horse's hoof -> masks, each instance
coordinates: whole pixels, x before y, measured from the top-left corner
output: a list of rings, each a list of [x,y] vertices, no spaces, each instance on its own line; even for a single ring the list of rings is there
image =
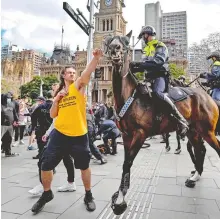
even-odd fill
[[[116,201],[119,195],[119,191],[118,191],[114,193],[112,197],[112,203],[111,207],[115,215],[120,215],[124,213],[127,208],[127,204],[124,200],[122,203],[118,204],[116,204]]]
[[[196,182],[189,179],[187,179],[185,183],[185,186],[189,188],[194,188],[196,184]]]
[[[121,204],[112,204],[112,206],[111,207],[115,215],[120,215],[124,213],[127,208],[127,204],[124,200]]]

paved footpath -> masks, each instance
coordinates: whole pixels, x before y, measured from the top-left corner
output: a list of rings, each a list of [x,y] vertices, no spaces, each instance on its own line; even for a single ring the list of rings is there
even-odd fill
[[[76,178],[77,192],[62,193],[56,192],[57,187],[65,183],[67,174],[65,168],[61,162],[57,168],[57,173],[54,177],[53,186],[55,197],[51,202],[46,205],[42,212],[37,215],[33,216],[30,210],[32,206],[38,199],[29,195],[27,191],[38,184],[37,160],[33,160],[32,156],[36,155],[37,151],[27,151],[25,146],[14,147],[12,151],[21,152],[20,156],[13,158],[5,158],[2,154],[1,167],[2,172],[1,215],[3,219],[29,219],[33,218],[40,219],[103,219],[182,219],[220,219],[220,160],[215,152],[207,145],[207,155],[205,159],[204,172],[202,178],[193,189],[185,188],[184,183],[193,167],[192,163],[186,149],[186,143],[182,141],[182,153],[178,155],[173,154],[177,144],[175,139],[172,135],[171,140],[171,151],[167,154],[164,149],[164,144],[160,144],[161,138],[150,140],[151,147],[146,149],[141,149],[132,167],[131,186],[127,196],[128,207],[125,213],[120,216],[115,216],[110,207],[110,200],[113,193],[118,189],[122,172],[123,154],[123,146],[119,145],[118,156],[108,156],[108,163],[105,165],[100,165],[91,160],[92,176],[92,192],[95,198],[97,208],[95,212],[87,212],[83,203],[84,191],[80,177],[80,172],[76,169]]]

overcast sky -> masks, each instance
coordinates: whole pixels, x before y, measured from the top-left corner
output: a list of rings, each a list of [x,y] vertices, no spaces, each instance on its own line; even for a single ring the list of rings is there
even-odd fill
[[[5,41],[10,41],[24,48],[40,49],[47,52],[52,52],[54,43],[60,43],[61,39],[61,32],[62,24],[64,27],[64,41],[71,45],[71,49],[75,50],[77,45],[80,45],[80,49],[86,49],[88,37],[84,33],[62,8],[62,4],[63,0],[2,0],[2,9],[1,13],[2,25],[1,29],[4,30],[2,38]],[[215,32],[220,31],[220,0],[160,0],[161,5],[163,12],[187,11],[188,23],[188,35],[189,45],[194,42],[198,42],[209,34]],[[127,32],[133,29],[133,35],[137,36],[141,28],[145,21],[144,17],[145,9],[144,5],[147,3],[154,3],[157,1],[145,0],[125,0],[126,8],[123,9],[124,13],[124,18],[128,21],[127,28]],[[79,8],[87,18],[89,18],[89,14],[86,8],[87,0],[66,0],[74,9]]]

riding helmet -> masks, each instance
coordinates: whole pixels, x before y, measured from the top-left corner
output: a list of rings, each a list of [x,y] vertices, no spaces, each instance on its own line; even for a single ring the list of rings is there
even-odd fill
[[[144,27],[143,27],[138,37],[138,39],[141,39],[143,35],[143,34],[147,33],[148,35],[155,36],[156,35],[156,31],[154,27],[149,25],[148,25]]]
[[[215,57],[217,60],[220,60],[220,52],[219,51],[215,51],[211,53],[212,54],[208,56],[207,59],[208,60],[211,58]]]

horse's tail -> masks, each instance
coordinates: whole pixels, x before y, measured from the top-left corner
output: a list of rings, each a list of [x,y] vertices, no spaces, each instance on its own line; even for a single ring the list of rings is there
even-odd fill
[[[217,134],[219,134],[220,136],[220,115],[219,113],[218,123],[217,121],[216,130]],[[220,114],[220,101],[214,100],[218,107],[219,111]]]

